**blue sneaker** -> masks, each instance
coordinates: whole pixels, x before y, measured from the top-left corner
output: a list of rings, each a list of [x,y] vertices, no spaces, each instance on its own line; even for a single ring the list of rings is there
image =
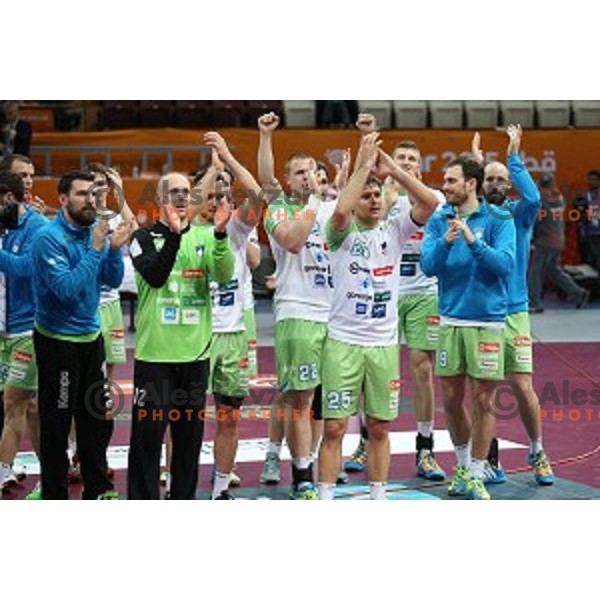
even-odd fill
[[[553,485],[555,478],[548,460],[548,458],[544,451],[540,451],[535,456],[529,453],[528,460],[529,465],[533,467],[535,479],[538,485],[546,486]]]
[[[484,469],[483,477],[483,481],[485,485],[490,485],[501,484],[506,482],[506,475],[504,470],[501,464],[499,463],[495,465],[487,461],[486,461]]]
[[[449,485],[447,489],[448,495],[453,496],[465,496],[467,493],[467,484],[469,481],[469,472],[467,468],[463,467],[455,467],[454,472],[454,476]]]
[[[306,482],[301,484],[297,489],[291,488],[289,496],[291,500],[319,500],[317,489],[313,483]]]
[[[428,453],[422,455],[417,462],[417,475],[429,481],[442,481],[445,479],[446,475],[432,454]]]
[[[364,471],[367,462],[368,456],[366,446],[366,442],[361,438],[358,446],[354,452],[349,459],[349,460],[344,463],[343,469],[348,472],[360,472]]]
[[[491,498],[489,493],[486,488],[482,479],[476,477],[469,479],[466,487],[467,499],[472,500],[490,500]]]

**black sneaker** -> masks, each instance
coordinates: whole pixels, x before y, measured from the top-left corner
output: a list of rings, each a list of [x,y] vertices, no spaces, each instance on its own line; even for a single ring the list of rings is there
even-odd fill
[[[590,298],[590,292],[589,290],[585,290],[583,294],[577,302],[576,304],[576,308],[579,309],[584,308],[587,304]]]
[[[234,496],[228,491],[230,490],[223,490],[220,494],[220,495],[213,499],[216,500],[235,500]]]

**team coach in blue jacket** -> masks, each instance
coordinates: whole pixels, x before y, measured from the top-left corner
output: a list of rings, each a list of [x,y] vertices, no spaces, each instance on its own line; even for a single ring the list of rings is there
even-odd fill
[[[62,207],[54,221],[41,230],[32,248],[36,306],[34,322],[34,342],[38,363],[38,391],[39,401],[42,498],[47,499],[68,499],[67,473],[68,469],[67,447],[69,430],[73,416],[75,420],[85,499],[113,499],[117,497],[106,471],[106,404],[109,398],[105,384],[105,357],[98,313],[101,284],[116,288],[121,284],[124,270],[121,248],[129,239],[132,230],[131,223],[122,223],[108,242],[109,221],[96,218],[94,176],[86,171],[75,171],[62,176],[58,186],[59,201]]]
[[[483,482],[483,472],[490,443],[495,431],[495,420],[493,408],[494,382],[504,378],[504,339],[503,332],[508,306],[508,282],[515,263],[515,226],[513,220],[499,213],[499,209],[477,198],[483,181],[483,167],[471,156],[462,155],[449,164],[444,174],[443,190],[448,202],[442,211],[433,215],[427,224],[420,265],[427,276],[438,276],[439,290],[440,327],[435,373],[441,377],[446,419],[457,457],[455,475],[448,489],[449,495],[466,496],[471,499],[490,499]],[[464,390],[467,376],[473,381],[473,424],[464,405]]]

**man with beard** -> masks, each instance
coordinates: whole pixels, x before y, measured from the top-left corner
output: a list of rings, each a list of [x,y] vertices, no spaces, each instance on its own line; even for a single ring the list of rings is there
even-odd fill
[[[533,367],[531,329],[528,311],[528,297],[527,272],[532,231],[537,219],[540,205],[540,193],[525,166],[519,153],[522,135],[521,126],[509,125],[506,131],[509,138],[507,150],[508,168],[500,162],[492,162],[485,166],[483,190],[487,203],[504,207],[507,211],[503,217],[514,219],[516,234],[516,246],[515,267],[510,274],[508,286],[509,293],[508,314],[504,331],[505,343],[505,373],[517,398],[520,416],[530,440],[528,461],[534,472],[536,482],[540,485],[553,485],[554,477],[548,458],[543,449],[538,397],[533,387],[532,375]],[[483,481],[487,484],[503,483],[506,479],[504,471],[499,461],[497,438],[492,439]],[[479,146],[479,134],[474,135],[472,150],[476,160],[483,164],[484,158]],[[507,200],[507,194],[511,187],[511,181],[519,196],[517,200]]]
[[[67,473],[69,464],[66,449],[71,420],[75,419],[85,499],[114,499],[118,497],[106,473],[106,446],[105,423],[110,397],[106,384],[105,357],[98,313],[101,284],[117,287],[121,284],[124,270],[121,248],[130,239],[132,223],[122,223],[107,243],[108,220],[96,221],[96,200],[92,192],[94,177],[89,171],[74,171],[63,176],[58,184],[59,201],[62,207],[55,220],[41,230],[32,247],[34,286],[36,305],[34,321],[34,344],[36,355],[42,359],[38,362],[39,380],[40,450],[42,499],[68,499]]]
[[[455,449],[458,464],[448,494],[486,500],[490,498],[483,482],[485,463],[495,428],[494,403],[495,382],[504,378],[504,337],[503,330],[508,308],[508,279],[514,267],[515,247],[515,227],[512,219],[499,218],[500,210],[477,197],[483,181],[483,167],[470,156],[461,156],[449,163],[444,173],[443,191],[448,203],[428,221],[421,253],[421,266],[425,275],[438,277],[440,318],[439,343],[436,358],[436,374],[442,378],[442,390],[447,424]],[[466,377],[471,379],[473,390],[473,424],[464,404]],[[471,437],[473,441],[471,459]]]

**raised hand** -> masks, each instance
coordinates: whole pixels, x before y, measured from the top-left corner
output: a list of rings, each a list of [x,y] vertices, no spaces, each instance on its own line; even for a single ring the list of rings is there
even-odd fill
[[[351,161],[351,151],[349,147],[347,150],[343,151],[342,156],[343,154],[341,163],[335,163],[334,165],[336,172],[335,180],[334,181],[334,185],[337,190],[341,190],[346,184],[348,179]]]
[[[92,247],[99,251],[103,251],[109,231],[109,223],[107,219],[101,219],[96,222],[92,234]]]
[[[356,168],[358,169],[367,166],[369,169],[374,170],[378,160],[380,140],[378,140],[379,134],[378,132],[373,132],[365,135],[362,137],[357,157],[357,161]]]
[[[263,115],[258,119],[258,125],[260,132],[266,134],[270,134],[279,126],[280,120],[278,116],[274,112],[270,112]]]
[[[484,155],[481,149],[480,143],[481,141],[479,132],[476,132],[473,137],[471,147],[472,154],[476,161],[483,165],[485,161]]]
[[[217,132],[208,132],[204,134],[204,142],[209,146],[214,149],[217,153],[219,158],[226,164],[231,159],[232,155],[226,143],[224,138]]]
[[[358,119],[356,123],[356,127],[360,130],[363,136],[372,133],[376,131],[376,118],[370,114],[362,113],[358,115]]]
[[[507,155],[516,154],[520,153],[520,149],[522,134],[522,128],[520,124],[516,125],[511,124],[507,127],[506,132],[509,138],[509,141],[507,149]]]
[[[220,173],[224,171],[225,167],[224,163],[223,162],[220,158],[216,148],[212,148],[211,158],[211,162],[212,166],[216,169],[216,171]]]
[[[113,233],[110,246],[112,250],[118,250],[128,242],[134,230],[134,226],[135,224],[133,220],[127,220],[129,221],[122,220],[119,224],[116,229]]]

